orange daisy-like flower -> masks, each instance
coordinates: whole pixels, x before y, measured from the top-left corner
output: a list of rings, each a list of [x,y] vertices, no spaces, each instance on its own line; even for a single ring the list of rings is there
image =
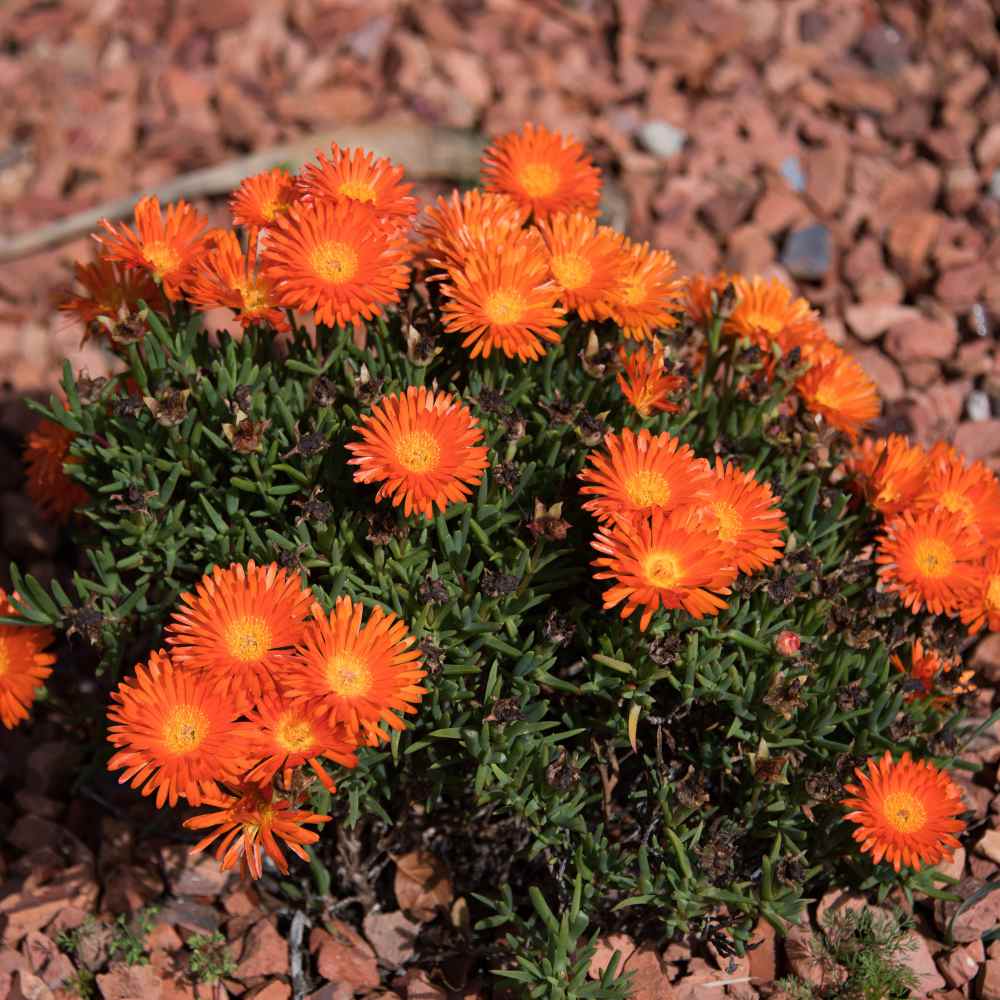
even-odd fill
[[[772,491],[770,484],[758,482],[753,472],[745,471],[734,463],[725,464],[717,457],[709,498],[696,504],[692,512],[696,524],[715,534],[729,554],[729,560],[741,573],[752,573],[776,562],[780,557],[784,543],[780,533],[787,528],[787,522],[779,506],[780,500]]]
[[[773,345],[777,345],[786,354],[796,346],[808,360],[811,347],[827,342],[816,314],[804,298],[793,299],[791,290],[775,277],[767,281],[757,275],[751,280],[737,274],[732,280],[736,296],[736,307],[723,325],[723,331],[735,337],[745,338],[766,353],[771,354]]]
[[[535,220],[545,219],[554,214],[578,212],[593,216],[597,216],[601,184],[599,172],[579,142],[558,132],[552,133],[544,127],[527,123],[520,132],[512,132],[496,140],[483,156],[483,176],[486,189],[507,194],[530,210]]]
[[[334,723],[343,724],[353,739],[366,738],[373,743],[389,738],[379,723],[384,722],[394,729],[403,730],[404,722],[395,712],[412,713],[426,690],[417,683],[425,674],[421,667],[419,650],[413,649],[414,640],[405,623],[394,614],[375,607],[363,623],[363,606],[342,595],[329,615],[311,622],[298,649],[298,655],[287,675],[285,691],[291,698],[304,700],[311,708]]]
[[[510,232],[503,242],[482,241],[470,251],[461,267],[449,269],[449,283],[441,286],[448,300],[441,311],[445,329],[455,333],[466,333],[462,346],[471,347],[471,357],[488,357],[493,350],[501,350],[508,357],[526,361],[539,359],[545,352],[544,342],[557,343],[560,338],[558,330],[564,323],[564,311],[557,303],[560,288],[550,279],[543,245],[535,232]]]
[[[127,267],[147,271],[160,284],[167,299],[176,300],[182,299],[182,287],[196,262],[206,248],[207,218],[182,200],[167,206],[165,220],[158,199],[152,196],[139,200],[134,209],[136,232],[124,224],[117,228],[106,219],[101,222],[108,235],[96,235],[95,239],[102,245],[105,259],[122,263]]]
[[[77,262],[74,267],[76,281],[84,288],[84,294],[71,296],[59,304],[59,310],[74,315],[84,324],[83,342],[107,332],[101,320],[116,322],[125,314],[135,310],[141,300],[154,309],[161,305],[162,296],[151,276],[143,271],[129,270],[112,262],[99,258],[87,264]]]
[[[899,594],[905,606],[917,614],[925,605],[933,614],[954,614],[961,605],[973,600],[981,574],[982,545],[975,532],[964,525],[956,515],[940,511],[915,515],[907,511],[888,524],[879,542],[876,562],[880,564],[879,576],[888,590]]]
[[[231,198],[229,207],[235,224],[254,229],[266,228],[273,225],[277,217],[284,214],[299,199],[300,194],[295,177],[282,168],[275,168],[243,179]]]
[[[656,513],[634,526],[621,521],[610,529],[606,527],[599,530],[592,544],[603,555],[593,563],[601,571],[594,574],[596,579],[608,579],[616,582],[604,595],[604,608],[609,609],[624,601],[620,616],[625,619],[643,607],[639,630],[645,631],[653,615],[661,606],[666,609],[682,608],[696,618],[716,613],[727,604],[718,594],[729,594],[729,585],[737,575],[728,554],[715,535],[702,530],[688,530],[685,515]]]
[[[858,825],[852,836],[860,845],[861,851],[871,853],[874,862],[889,861],[897,872],[905,865],[918,869],[950,859],[954,848],[961,845],[954,835],[965,829],[965,823],[956,818],[964,809],[960,788],[945,774],[926,761],[914,762],[907,751],[897,763],[887,750],[882,760],[869,759],[866,774],[859,767],[855,771],[861,785],[846,784],[845,789],[851,796],[840,803],[851,810],[844,818]]]
[[[962,601],[960,609],[961,620],[969,629],[970,634],[975,634],[985,626],[989,631],[1000,632],[1000,548],[993,548],[986,559],[975,590]]]
[[[860,443],[847,463],[847,468],[856,478],[868,502],[888,519],[910,508],[925,482],[928,469],[928,456],[922,447],[911,445],[905,437],[897,435],[882,439],[866,439]]]
[[[273,788],[252,784],[236,786],[236,794],[221,793],[211,802],[218,810],[188,818],[183,824],[187,829],[200,830],[217,828],[192,847],[192,853],[201,852],[218,838],[222,838],[216,846],[215,855],[223,871],[231,869],[239,862],[242,874],[259,880],[263,873],[263,851],[269,856],[283,876],[288,874],[288,865],[278,840],[301,859],[308,861],[309,857],[303,846],[318,842],[319,836],[315,831],[303,829],[304,824],[327,823],[331,817],[294,809],[287,799],[275,799]]]
[[[595,321],[601,318],[598,314],[598,304],[608,297],[625,276],[629,261],[623,246],[623,237],[608,227],[599,227],[593,218],[581,213],[570,215],[555,215],[538,223],[538,228],[545,242],[551,274],[560,290],[560,301],[567,310],[575,311],[581,319]]]
[[[685,280],[675,279],[676,264],[669,252],[650,249],[648,243],[632,244],[625,241],[623,248],[625,267],[621,276],[609,292],[595,307],[596,314],[601,318],[611,319],[620,326],[625,337],[639,341],[653,339],[658,329],[674,329],[678,321],[675,313],[683,307]]]
[[[304,621],[310,613],[313,600],[311,592],[303,588],[301,578],[273,564],[258,566],[251,560],[246,566],[235,564],[226,569],[216,567],[199,582],[194,593],[187,592],[180,594],[180,604],[165,629],[173,660],[180,666],[203,675],[211,687],[232,698],[242,708],[277,690],[276,680],[287,662],[292,649],[302,638]]]
[[[29,495],[47,517],[65,523],[73,512],[87,503],[90,496],[81,484],[67,475],[64,469],[65,465],[81,464],[82,458],[69,454],[69,449],[76,436],[74,432],[51,420],[42,419],[36,429],[28,434],[24,454],[27,476],[26,488]]]
[[[795,386],[807,409],[822,416],[829,424],[856,440],[859,430],[880,413],[880,403],[877,388],[858,362],[844,352],[837,350],[821,360],[817,359]]]
[[[964,459],[952,449],[945,451],[939,448],[928,456],[926,476],[921,483],[921,489],[914,501],[915,510],[943,510],[955,514],[969,527],[974,529],[987,541],[994,544],[1000,542],[1000,486],[994,473],[980,461],[967,466]]]
[[[588,464],[578,476],[586,484],[579,489],[582,494],[596,497],[581,505],[603,522],[623,519],[634,522],[657,511],[674,510],[708,498],[713,478],[707,463],[697,458],[690,447],[665,432],[655,435],[643,428],[637,434],[625,427],[620,434],[606,434],[603,451],[592,451],[588,456]]]
[[[375,159],[373,154],[360,149],[345,149],[333,144],[329,161],[322,153],[317,156],[318,164],[309,163],[304,166],[299,178],[299,186],[304,195],[316,200],[349,201],[367,209],[369,219],[387,220],[406,227],[416,214],[419,204],[410,194],[414,185],[402,182],[403,168],[392,164],[388,158]]]
[[[423,226],[424,244],[429,263],[443,270],[453,267],[462,268],[469,253],[484,243],[505,243],[510,235],[522,229],[529,214],[528,209],[506,195],[471,189],[460,196],[458,190],[453,190],[448,201],[439,196],[435,205],[428,206]]]
[[[391,497],[394,506],[403,505],[406,516],[417,510],[427,519],[434,517],[434,505],[443,511],[449,503],[464,500],[481,480],[488,463],[486,446],[482,445],[483,433],[472,413],[451,394],[410,386],[405,393],[383,397],[354,429],[361,434],[361,441],[349,442],[346,447],[354,456],[348,464],[358,466],[353,479],[361,483],[381,482],[376,499]]]
[[[730,275],[723,271],[713,275],[700,274],[689,277],[686,288],[685,311],[693,323],[706,330],[714,319],[718,298],[732,279]]]
[[[238,713],[235,703],[223,697],[200,675],[175,667],[165,650],[153,653],[147,665],[137,665],[135,678],[125,679],[111,695],[114,704],[108,709],[109,740],[118,750],[108,763],[108,770],[125,769],[119,780],[141,789],[143,795],[156,794],[156,806],[175,805],[183,797],[195,806],[219,793],[217,782],[233,776],[237,766],[234,721]]]
[[[28,717],[35,694],[52,672],[51,666],[55,661],[55,656],[42,651],[52,644],[54,638],[51,630],[44,627],[0,625],[0,720],[7,729],[11,729]],[[5,591],[0,587],[0,616],[18,618],[19,613],[9,600]]]
[[[356,766],[356,743],[348,737],[345,727],[331,722],[302,703],[292,703],[278,696],[264,698],[260,705],[248,714],[248,721],[237,724],[241,749],[251,766],[245,780],[267,785],[280,770],[286,786],[290,783],[291,770],[307,763],[330,793],[335,791],[335,786],[320,760],[324,757],[350,769]]]
[[[641,346],[630,354],[623,347],[619,347],[618,356],[625,370],[617,375],[617,382],[625,397],[641,417],[647,418],[654,412],[677,413],[681,407],[670,400],[670,396],[687,386],[687,378],[678,374],[669,373],[666,368],[666,350],[662,343],[654,340],[650,346]]]
[[[944,705],[954,700],[959,695],[973,690],[970,681],[975,671],[966,671],[961,674],[957,683],[943,688],[942,681],[943,675],[954,672],[960,666],[961,660],[957,658],[943,658],[937,650],[925,649],[921,640],[917,639],[913,643],[910,653],[910,662],[908,667],[897,653],[892,655],[891,662],[896,670],[908,675],[909,680],[918,688],[906,697],[910,701],[920,698],[931,698],[937,705]]]
[[[249,254],[244,254],[235,233],[228,231],[217,234],[215,245],[195,266],[193,273],[185,285],[187,296],[193,304],[203,309],[226,307],[235,311],[241,324],[245,328],[255,323],[267,323],[279,331],[287,331],[289,327],[283,312],[277,305],[273,281],[256,273],[256,239],[251,240]]]
[[[409,282],[409,247],[404,237],[372,224],[372,218],[361,203],[349,198],[337,202],[323,201],[291,206],[286,213],[277,217],[263,252],[264,276],[273,282],[279,305],[304,310],[315,310],[316,323],[341,326],[380,315],[383,306],[399,301],[399,293]]]

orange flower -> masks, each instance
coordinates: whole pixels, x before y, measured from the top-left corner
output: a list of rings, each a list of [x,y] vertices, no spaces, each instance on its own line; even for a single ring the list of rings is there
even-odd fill
[[[906,666],[899,655],[893,654],[891,658],[892,665],[899,671],[908,675],[909,680],[917,687],[917,691],[911,691],[907,696],[908,702],[920,698],[931,698],[935,704],[943,706],[953,701],[959,695],[973,690],[970,681],[975,672],[967,670],[961,674],[957,683],[949,687],[942,687],[943,675],[953,673],[961,666],[961,658],[944,658],[935,650],[925,649],[920,639],[915,639],[910,654],[910,665]]]
[[[235,564],[224,570],[217,566],[199,582],[194,593],[184,592],[165,630],[173,660],[180,666],[203,675],[210,686],[231,698],[242,708],[274,692],[292,649],[301,639],[304,622],[310,611],[313,600],[311,592],[303,588],[301,579],[274,564],[259,567],[251,560],[246,566]]]
[[[732,279],[727,272],[720,272],[714,275],[699,274],[689,277],[686,289],[686,300],[685,311],[693,323],[703,329],[707,329],[715,317],[716,308],[719,297]]]
[[[462,268],[469,252],[484,243],[505,243],[510,235],[521,230],[529,214],[528,209],[506,195],[472,189],[459,196],[458,190],[453,190],[448,201],[439,195],[436,205],[428,206],[423,227],[425,249],[430,263],[443,270],[453,267]]]
[[[745,471],[733,463],[725,464],[717,457],[708,500],[696,503],[691,514],[696,525],[715,534],[727,551],[729,560],[741,573],[751,573],[779,561],[784,543],[780,533],[787,528],[786,519],[779,506],[780,499],[773,494],[770,484],[758,482],[752,471]]]
[[[101,319],[115,323],[138,307],[140,300],[155,310],[162,302],[162,296],[151,276],[147,272],[129,270],[109,261],[100,258],[87,264],[77,262],[74,266],[75,278],[86,294],[70,296],[58,306],[61,311],[75,315],[84,325],[83,343],[94,337],[107,336],[107,329]]]
[[[407,517],[415,510],[432,519],[435,504],[442,512],[449,503],[463,501],[481,480],[488,463],[487,448],[481,444],[483,433],[472,413],[451,394],[410,386],[405,393],[384,397],[354,430],[360,433],[362,440],[348,443],[346,447],[354,456],[347,464],[358,466],[353,479],[360,483],[381,482],[376,499],[391,497],[394,507],[402,503]]]
[[[831,349],[830,353],[815,361],[807,372],[797,382],[795,388],[809,410],[823,417],[827,423],[848,435],[852,441],[856,440],[860,429],[880,413],[880,402],[875,384],[853,358],[838,349]]]
[[[981,544],[975,533],[955,515],[939,511],[915,515],[907,511],[889,523],[880,539],[876,561],[881,566],[879,574],[886,589],[899,594],[905,606],[916,614],[925,607],[934,614],[954,614],[961,605],[973,600],[980,576]]]
[[[669,252],[650,249],[648,243],[635,244],[625,241],[623,247],[626,268],[609,293],[596,306],[597,316],[612,320],[620,326],[624,337],[640,341],[653,339],[658,328],[675,328],[678,321],[675,313],[682,308],[685,285],[684,280],[675,280],[676,264]]]
[[[69,449],[76,436],[74,432],[51,420],[43,419],[34,430],[27,435],[25,453],[27,480],[26,489],[31,498],[47,517],[65,523],[73,512],[87,503],[90,497],[81,484],[67,475],[63,466],[83,463],[81,457],[69,455]]]
[[[863,852],[870,852],[875,863],[887,859],[898,873],[904,864],[919,870],[924,864],[933,865],[951,858],[954,848],[960,846],[955,834],[965,829],[965,823],[956,818],[964,809],[961,790],[948,776],[926,761],[914,762],[907,751],[898,762],[893,762],[891,753],[887,750],[881,761],[873,758],[868,761],[867,774],[855,768],[860,785],[847,784],[844,789],[853,796],[842,801],[842,805],[852,810],[845,818],[859,826],[852,834]]]
[[[337,202],[322,201],[291,206],[286,213],[277,217],[263,252],[264,276],[273,282],[279,305],[304,310],[314,309],[316,323],[342,326],[380,315],[382,307],[399,301],[399,291],[408,285],[410,249],[404,238],[373,225],[370,213],[357,201],[344,199]]]
[[[560,290],[560,301],[565,309],[576,312],[581,319],[596,322],[599,318],[596,308],[599,303],[608,297],[624,277],[629,261],[623,248],[623,237],[608,227],[598,227],[594,219],[582,213],[570,215],[559,214],[538,223],[538,228],[546,244],[550,272]]]
[[[278,696],[265,697],[257,708],[248,713],[248,721],[237,724],[241,749],[251,766],[245,780],[267,785],[280,770],[286,787],[290,784],[292,770],[307,763],[324,786],[332,793],[336,789],[321,761],[323,757],[349,768],[356,767],[355,742],[349,739],[344,726],[331,723],[302,703],[294,704]]]
[[[336,202],[348,201],[364,208],[368,217],[407,227],[419,208],[416,199],[410,195],[413,185],[402,182],[403,168],[392,164],[387,158],[374,159],[373,153],[358,149],[346,149],[332,144],[330,161],[322,154],[317,155],[318,165],[310,163],[304,166],[298,180],[303,194],[318,201],[325,200]]]
[[[235,224],[245,226],[252,230],[272,226],[279,215],[285,214],[300,196],[295,177],[283,169],[275,168],[243,179],[228,203]]]
[[[0,720],[7,729],[11,729],[27,718],[37,689],[41,687],[52,672],[51,665],[56,662],[54,655],[42,651],[54,641],[53,632],[47,627],[0,625]],[[0,616],[18,618],[19,613],[9,600],[5,591],[0,587]]]
[[[989,631],[996,632],[1000,631],[1000,548],[994,548],[988,555],[974,591],[962,600],[960,608],[961,621],[969,628],[970,634],[975,634],[985,626]]]
[[[867,500],[886,518],[891,518],[909,508],[922,488],[928,469],[928,455],[921,447],[912,445],[901,435],[891,435],[886,439],[866,439],[857,446],[846,467],[856,476]]]
[[[604,608],[609,609],[624,601],[620,616],[625,619],[642,606],[640,630],[645,631],[653,615],[661,606],[666,609],[682,608],[696,618],[716,613],[727,604],[718,594],[729,594],[729,586],[736,574],[727,553],[714,535],[706,531],[688,530],[683,513],[667,515],[658,510],[651,517],[635,525],[620,522],[613,528],[600,528],[592,545],[602,556],[593,563],[601,572],[594,573],[595,579],[608,579],[616,582],[604,595]]]
[[[256,238],[251,240],[249,253],[244,255],[237,237],[231,230],[217,234],[214,248],[204,255],[185,284],[185,290],[190,301],[200,308],[226,307],[235,311],[241,324],[245,328],[255,323],[269,324],[279,331],[287,331],[289,327],[283,312],[277,306],[273,281],[255,273]]]
[[[342,595],[327,618],[319,617],[309,624],[295,660],[287,675],[286,692],[291,698],[304,700],[314,710],[334,723],[343,723],[352,739],[368,738],[373,744],[389,738],[379,724],[385,721],[392,729],[403,730],[404,724],[396,712],[413,713],[425,690],[416,683],[426,674],[421,668],[419,651],[411,648],[415,639],[408,633],[406,624],[394,614],[373,607],[366,623],[362,623],[362,606]]]
[[[557,305],[560,289],[550,278],[543,245],[535,232],[514,230],[501,242],[480,241],[468,254],[462,267],[448,269],[450,282],[441,287],[448,300],[441,311],[445,329],[455,333],[466,333],[462,346],[471,347],[471,357],[488,357],[493,350],[501,350],[509,358],[516,357],[523,361],[536,360],[544,354],[543,341],[558,343],[560,338],[558,330],[564,322],[563,309]]]
[[[512,132],[496,140],[483,156],[483,177],[487,190],[506,193],[530,210],[537,221],[557,213],[581,212],[593,216],[597,215],[601,183],[599,172],[579,142],[558,132],[552,133],[544,127],[527,123],[521,132]]]
[[[773,346],[777,345],[785,355],[795,347],[800,347],[804,358],[809,359],[810,349],[827,341],[816,314],[804,298],[793,299],[790,289],[776,278],[767,281],[756,275],[751,281],[741,275],[734,275],[732,281],[736,295],[736,305],[730,317],[723,324],[723,331],[735,337],[748,339],[766,354],[771,354]]]
[[[610,432],[604,437],[605,450],[589,452],[587,465],[578,477],[586,484],[580,488],[581,494],[595,496],[581,505],[604,523],[622,518],[634,522],[657,511],[675,510],[707,498],[712,484],[712,476],[707,463],[695,457],[691,448],[665,432],[654,435],[644,428],[637,434],[625,427],[619,436]]]
[[[687,386],[687,379],[682,375],[668,373],[665,346],[655,339],[649,347],[643,345],[628,355],[624,347],[619,347],[618,356],[624,367],[624,372],[617,375],[617,382],[625,397],[641,417],[647,418],[654,412],[677,413],[681,406],[670,401],[669,397]]]
[[[973,529],[983,538],[994,544],[1000,543],[1000,486],[993,472],[980,461],[967,466],[963,458],[951,449],[947,451],[938,448],[928,456],[926,476],[922,477],[921,488],[914,501],[915,510],[943,510],[957,515],[965,525]]]
[[[137,665],[135,677],[122,682],[111,696],[114,703],[108,710],[109,740],[119,751],[108,761],[108,770],[126,769],[118,781],[141,789],[143,795],[156,794],[156,807],[173,806],[183,797],[195,806],[219,793],[217,782],[233,776],[236,767],[235,720],[238,712],[234,702],[220,696],[204,677],[176,668],[165,651],[153,652],[147,665]]]
[[[167,206],[165,220],[161,212],[159,200],[152,196],[140,200],[133,211],[137,233],[124,224],[117,229],[106,219],[101,222],[108,235],[95,235],[95,239],[102,245],[104,259],[119,262],[130,268],[140,269],[150,273],[161,286],[168,300],[182,299],[182,285],[206,247],[205,229],[208,219],[183,200]]]
[[[319,840],[317,832],[303,829],[303,825],[329,822],[331,817],[293,809],[288,799],[275,799],[273,788],[249,784],[237,786],[236,794],[220,793],[210,802],[218,810],[188,818],[183,824],[187,829],[202,830],[218,827],[191,848],[193,854],[201,852],[221,836],[214,853],[223,871],[232,869],[239,861],[242,875],[258,880],[263,874],[262,848],[283,875],[288,875],[288,866],[278,839],[302,860],[309,861],[309,854],[302,848]]]

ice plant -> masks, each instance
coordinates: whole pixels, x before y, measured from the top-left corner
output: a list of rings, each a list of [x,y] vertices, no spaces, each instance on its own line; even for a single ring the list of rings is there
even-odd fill
[[[113,705],[108,709],[110,743],[118,750],[108,762],[109,771],[123,769],[119,783],[129,782],[144,795],[155,795],[156,806],[175,805],[182,797],[195,806],[219,793],[217,781],[234,776],[238,768],[236,733],[233,723],[237,715],[236,703],[215,690],[204,676],[175,667],[165,649],[151,654],[147,665],[137,664],[134,678],[125,679],[112,694]]]
[[[604,450],[592,452],[588,457],[589,464],[580,474],[580,494],[592,497],[581,505],[603,523],[623,519],[634,523],[656,511],[668,511],[686,507],[701,500],[708,500],[712,477],[707,465],[696,457],[691,449],[666,432],[654,436],[645,428],[636,433],[624,427],[620,435],[609,434],[605,437]]]
[[[769,355],[776,346],[785,354],[797,347],[806,355],[825,340],[816,314],[804,298],[793,298],[792,291],[777,278],[766,280],[758,276],[749,279],[736,274],[732,280],[736,301],[735,307],[722,326],[723,332],[741,339],[745,339]]]
[[[957,515],[963,524],[975,530],[978,535],[991,544],[1000,544],[1000,485],[992,471],[979,461],[968,465],[956,454],[940,454],[927,457],[927,472],[913,503],[916,511],[939,510]]]
[[[158,198],[152,196],[140,200],[134,209],[135,231],[124,225],[116,227],[106,220],[101,221],[106,233],[95,237],[100,245],[104,258],[149,273],[161,287],[167,298],[176,301],[182,298],[183,283],[206,248],[205,230],[208,219],[184,201],[169,205],[164,218]]]
[[[397,713],[412,713],[426,690],[417,683],[426,675],[421,668],[421,655],[405,623],[392,613],[374,607],[365,621],[362,606],[345,596],[338,598],[332,611],[309,624],[297,651],[297,656],[286,673],[286,691],[292,699],[305,702],[308,707],[334,723],[341,723],[354,738],[377,742],[389,739],[381,723],[398,730],[403,728],[403,721]]]
[[[965,823],[957,818],[964,809],[961,790],[943,773],[926,761],[914,762],[907,751],[897,762],[888,750],[882,758],[869,760],[866,771],[855,769],[860,785],[849,784],[844,787],[850,795],[841,804],[850,810],[845,818],[859,827],[852,834],[863,852],[869,853],[876,864],[886,859],[898,873],[904,865],[917,869],[950,859],[959,842],[955,835],[965,829]]]
[[[898,653],[891,656],[891,663],[897,671],[906,674],[914,689],[908,693],[908,698],[931,698],[935,704],[942,706],[953,700],[958,695],[972,690],[969,682],[973,675],[972,671],[962,673],[955,683],[948,683],[943,675],[955,673],[960,667],[961,659],[943,657],[938,651],[924,645],[920,639],[915,639],[910,650],[907,664]]]
[[[483,433],[468,408],[450,394],[411,386],[406,393],[384,397],[354,430],[360,434],[360,441],[348,441],[347,448],[353,455],[348,464],[355,466],[354,481],[361,483],[381,483],[375,499],[390,498],[394,507],[402,504],[405,515],[417,512],[429,519],[434,516],[434,506],[443,511],[451,503],[459,502],[470,495],[472,487],[479,483],[488,464],[486,447],[481,444]]]
[[[143,271],[131,270],[112,262],[99,258],[91,263],[76,263],[74,270],[76,280],[83,290],[83,294],[69,296],[60,303],[59,309],[78,318],[84,327],[83,342],[92,338],[113,337],[109,332],[123,316],[138,308],[141,301],[153,309],[161,303],[161,294],[150,274]]]
[[[273,283],[278,305],[294,309],[313,312],[317,323],[343,326],[378,316],[387,305],[397,302],[401,291],[408,285],[410,251],[404,236],[378,225],[362,203],[352,199],[293,205],[277,219],[269,232],[262,256],[262,275]]]
[[[593,216],[597,214],[601,183],[599,173],[579,142],[569,137],[529,123],[519,132],[512,132],[496,140],[486,151],[483,158],[483,173],[486,190],[507,194],[531,211],[535,220],[548,219],[552,214],[579,212]]]
[[[809,410],[819,415],[831,426],[845,433],[853,442],[865,425],[877,417],[880,411],[879,397],[874,383],[855,360],[845,353],[828,347],[823,353],[817,353],[809,369],[796,384],[796,390]]]
[[[847,464],[849,470],[855,477],[868,502],[887,519],[914,507],[916,498],[924,486],[928,471],[928,459],[924,449],[910,444],[907,439],[899,435],[891,435],[886,439],[864,439],[853,452]]]
[[[276,676],[303,634],[303,626],[314,600],[298,576],[274,564],[258,566],[251,560],[246,566],[237,563],[224,570],[217,566],[201,580],[193,592],[182,593],[165,631],[173,662],[189,671],[196,672],[208,686],[240,705],[255,704],[264,696],[276,692]]]
[[[696,619],[717,613],[727,605],[722,595],[727,595],[736,572],[726,551],[714,535],[704,530],[689,530],[683,517],[676,514],[666,515],[657,510],[651,518],[636,525],[620,524],[612,528],[600,528],[592,545],[601,555],[593,564],[601,571],[594,574],[595,579],[614,581],[604,595],[604,607],[609,610],[624,601],[620,614],[625,619],[641,608],[640,629],[645,632],[656,610],[682,608]]]
[[[448,282],[442,285],[442,292],[447,298],[442,310],[445,329],[453,333],[465,334],[462,345],[469,348],[472,357],[488,357],[495,351],[526,361],[538,360],[545,352],[547,344],[560,342],[559,329],[564,323],[564,310],[558,305],[559,289],[551,278],[543,246],[534,231],[512,231],[500,242],[482,240],[469,251],[461,265],[448,268]]]
[[[277,218],[288,211],[289,207],[301,196],[295,177],[281,168],[275,168],[244,179],[233,194],[229,204],[234,223],[254,230],[272,226]]]
[[[293,808],[287,798],[276,798],[272,789],[253,784],[236,785],[233,793],[222,791],[209,802],[216,809],[185,820],[184,827],[199,831],[216,828],[195,845],[192,852],[201,852],[219,840],[214,853],[224,871],[239,865],[242,873],[258,880],[263,875],[263,854],[267,855],[283,875],[288,873],[287,861],[281,847],[281,843],[303,860],[309,860],[304,847],[317,841],[320,837],[315,831],[304,829],[305,824],[327,823],[331,817]]]
[[[624,337],[640,341],[652,339],[658,330],[674,328],[677,324],[677,315],[683,300],[684,282],[676,277],[676,264],[669,252],[651,249],[647,243],[629,245],[626,249],[622,274],[595,306],[598,317],[610,319],[620,326]]]
[[[70,454],[69,450],[76,436],[74,432],[54,421],[43,419],[27,437],[24,455],[27,474],[27,491],[30,497],[47,516],[56,521],[66,522],[76,510],[87,503],[89,495],[84,487],[65,473],[65,465],[80,464],[80,458]]]
[[[907,511],[889,523],[880,539],[876,559],[880,566],[879,575],[887,589],[899,594],[904,604],[915,612],[925,606],[934,614],[952,614],[974,594],[977,585],[979,561],[983,558],[981,544],[973,531],[964,525],[957,515],[936,511],[928,514],[915,515]]]
[[[655,412],[677,413],[681,406],[671,398],[680,392],[687,384],[687,379],[682,375],[670,372],[666,368],[666,352],[661,342],[654,341],[648,345],[641,345],[630,353],[623,347],[618,348],[618,357],[623,366],[623,371],[618,374],[617,381],[625,397],[643,419],[649,417]]]
[[[16,626],[0,624],[0,720],[7,729],[11,729],[27,718],[37,691],[51,674],[55,656],[44,651],[54,640],[52,629],[25,625]],[[0,587],[0,616],[19,617],[6,592]]]
[[[530,212],[510,196],[473,189],[460,194],[457,190],[451,192],[449,199],[439,196],[435,204],[428,206],[422,226],[424,252],[430,264],[443,273],[451,267],[461,268],[471,250],[486,243],[504,243],[510,234],[522,229]]]
[[[1000,632],[1000,546],[991,550],[975,580],[975,588],[962,598],[959,605],[961,621],[969,627],[969,632],[974,634],[985,628],[992,632]]]

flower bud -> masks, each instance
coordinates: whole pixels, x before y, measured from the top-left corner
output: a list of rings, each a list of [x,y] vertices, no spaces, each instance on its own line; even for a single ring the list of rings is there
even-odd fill
[[[787,629],[781,631],[775,639],[775,646],[776,650],[780,655],[789,657],[798,655],[801,648],[801,639],[799,635],[792,631]]]

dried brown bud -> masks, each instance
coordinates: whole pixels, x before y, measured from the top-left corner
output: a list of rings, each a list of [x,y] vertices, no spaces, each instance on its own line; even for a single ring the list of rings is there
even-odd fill
[[[548,614],[543,625],[543,633],[548,640],[556,645],[564,645],[574,638],[576,631],[576,626],[565,616],[552,609]]]
[[[335,402],[337,394],[337,390],[334,382],[324,376],[320,376],[314,382],[312,388],[312,397],[316,405],[323,407],[330,406]]]
[[[560,746],[557,751],[556,757],[550,762],[546,769],[546,782],[552,787],[562,791],[567,791],[578,783],[580,776],[580,770],[569,757],[565,748]]]
[[[563,504],[560,502],[547,509],[541,501],[536,499],[533,520],[526,522],[526,527],[536,539],[542,537],[552,540],[564,540],[571,525],[561,517]]]
[[[524,720],[524,716],[519,700],[513,697],[496,699],[492,706],[490,714],[484,717],[484,721],[502,724]]]
[[[240,411],[245,415],[249,415],[252,409],[252,388],[248,385],[238,385],[233,393],[233,398]]]
[[[498,571],[483,569],[480,585],[480,591],[485,597],[492,598],[508,595],[516,591],[520,583],[520,579],[516,576]]]
[[[418,588],[418,597],[422,604],[439,605],[446,603],[449,599],[449,592],[441,580],[436,578],[427,578],[421,582]]]
[[[270,425],[270,420],[255,421],[244,419],[235,424],[224,424],[222,429],[224,434],[232,445],[234,451],[240,454],[250,454],[260,451],[262,446],[264,433]]]
[[[190,389],[179,390],[170,388],[160,389],[155,397],[143,397],[145,404],[159,424],[166,427],[175,426],[183,422],[187,415],[187,400],[191,393]]]
[[[423,667],[432,675],[439,673],[442,667],[444,658],[444,654],[441,648],[428,638],[424,638],[416,645],[423,657]]]
[[[503,462],[492,469],[493,476],[497,483],[503,488],[509,490],[515,489],[518,484],[520,476],[516,465],[512,462]]]
[[[108,382],[108,378],[100,376],[91,379],[85,371],[77,374],[76,383],[77,394],[82,405],[89,405],[97,401]]]

